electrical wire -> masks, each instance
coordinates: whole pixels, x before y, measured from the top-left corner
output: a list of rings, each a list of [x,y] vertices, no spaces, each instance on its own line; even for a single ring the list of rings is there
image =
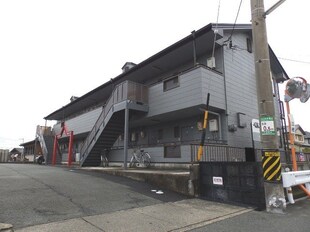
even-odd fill
[[[238,18],[242,3],[243,0],[240,0],[240,1],[237,13],[233,26],[232,31],[230,35],[226,41],[224,41],[224,43],[231,40],[233,34],[235,29],[236,23]]]
[[[16,139],[4,137],[0,137],[0,140],[13,141],[19,141],[23,139]]]
[[[278,59],[282,60],[295,62],[299,63],[310,64],[310,62],[306,61],[297,60],[293,59],[283,58],[282,57],[278,57]]]

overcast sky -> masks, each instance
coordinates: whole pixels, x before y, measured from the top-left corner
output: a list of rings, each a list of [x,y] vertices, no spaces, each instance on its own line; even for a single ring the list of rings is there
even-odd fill
[[[1,114],[0,127],[0,148],[8,148],[17,147],[20,143],[33,140],[35,136],[36,125],[45,125],[44,117],[68,103],[71,96],[81,96],[121,73],[121,68],[127,61],[139,63],[151,56],[211,22],[216,22],[219,0],[158,0],[154,1],[136,0],[127,1],[123,0],[104,1],[96,0],[0,0],[0,76],[1,80],[0,97]],[[310,16],[309,12],[310,4],[308,0],[288,0],[275,11],[267,17],[268,41],[279,58],[281,63],[290,77],[302,76],[310,82],[310,69],[309,28]],[[291,103],[291,109],[296,123],[300,124],[304,130],[310,131],[310,102],[302,103],[294,99]],[[233,23],[241,0],[221,0],[219,19],[219,23]],[[237,23],[250,23],[250,0],[243,0]],[[266,9],[279,0],[265,0]],[[285,59],[296,60],[301,62],[290,61]],[[48,126],[55,122],[47,122]]]

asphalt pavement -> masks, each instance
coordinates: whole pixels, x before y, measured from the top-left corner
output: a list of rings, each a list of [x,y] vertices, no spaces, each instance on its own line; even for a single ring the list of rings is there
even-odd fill
[[[151,191],[153,187],[147,184],[122,177],[113,176],[102,173],[85,171],[60,167],[54,167],[41,165],[27,164],[0,164],[0,223],[6,223],[13,224],[15,229],[40,224],[80,217],[96,215],[152,205],[167,202],[171,202],[186,199],[186,197],[166,190],[162,196]]]
[[[262,211],[256,211],[252,208],[207,201],[195,198],[188,198],[182,195],[162,189],[163,194],[156,194],[155,190],[161,190],[151,185],[122,177],[108,175],[100,172],[92,172],[62,167],[55,167],[26,164],[0,164],[0,223],[8,223],[13,225],[15,231],[23,232],[48,231],[123,231],[191,231],[200,232],[205,231],[212,232],[267,231],[292,231],[297,232],[310,231],[310,200],[299,201],[293,205],[288,205],[286,214],[273,214]]]
[[[214,223],[191,230],[189,231],[196,232],[206,232],[204,231],[213,232],[270,232],[306,232],[310,231],[310,200],[303,199],[291,205],[287,205],[287,208],[284,214],[272,214],[265,211],[251,211],[244,214],[229,218],[225,220],[218,221]]]

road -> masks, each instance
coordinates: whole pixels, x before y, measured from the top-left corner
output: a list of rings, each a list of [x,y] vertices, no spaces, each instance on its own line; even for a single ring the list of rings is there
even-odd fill
[[[147,184],[120,177],[112,176],[101,173],[73,169],[69,169],[65,167],[54,167],[41,165],[27,164],[11,164],[0,164],[0,222],[14,225],[15,229],[24,227],[69,219],[101,214],[162,203],[182,200],[187,198],[178,194],[166,191],[161,195],[156,194],[151,191],[153,187]]]
[[[217,232],[238,232],[242,231],[257,232],[272,232],[276,231],[287,232],[303,232],[310,231],[310,200],[304,200],[288,206],[285,214],[271,214],[264,211],[256,211],[252,208],[218,203],[197,199],[190,199],[178,194],[164,190],[164,194],[158,195],[151,191],[155,187],[142,182],[135,181],[122,177],[113,176],[98,172],[92,172],[79,169],[71,169],[64,167],[56,167],[27,164],[0,164],[0,223],[7,223],[12,224],[16,232],[41,232],[102,231],[135,231],[164,232],[168,231]]]
[[[272,214],[265,211],[253,211],[224,220],[219,221],[190,231],[195,232],[206,232],[204,231],[213,232],[270,232],[306,232],[310,231],[310,200],[304,200],[296,202],[294,205],[288,205],[285,214]]]

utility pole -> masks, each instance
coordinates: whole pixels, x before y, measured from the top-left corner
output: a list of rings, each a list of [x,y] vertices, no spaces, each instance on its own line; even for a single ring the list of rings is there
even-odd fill
[[[276,213],[283,213],[286,207],[286,203],[281,178],[281,169],[280,156],[277,133],[275,125],[275,114],[273,93],[272,88],[269,50],[267,39],[267,34],[265,18],[264,1],[262,0],[251,0],[252,24],[253,43],[255,51],[254,53],[255,61],[255,67],[257,87],[258,102],[260,125],[260,129],[263,160],[262,159],[265,192],[266,206],[267,212]]]

